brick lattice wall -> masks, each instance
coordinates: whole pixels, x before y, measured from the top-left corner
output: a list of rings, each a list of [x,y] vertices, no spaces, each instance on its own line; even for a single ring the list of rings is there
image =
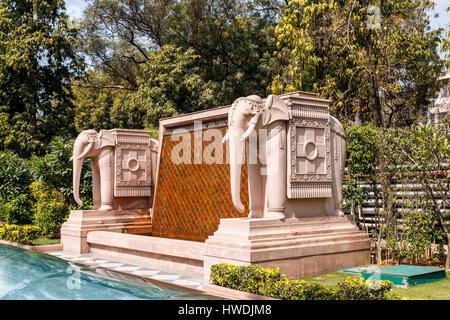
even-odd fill
[[[171,141],[170,136],[164,136],[162,142],[161,158],[152,216],[153,236],[186,240],[203,241],[217,230],[221,218],[230,218],[247,217],[248,209],[243,213],[239,213],[232,205],[229,175],[229,165],[225,163],[226,155],[226,144],[223,145],[223,164],[176,164],[171,161],[172,150],[180,141]],[[248,207],[247,167],[243,164],[241,176],[241,199],[246,208]],[[194,135],[191,131],[191,160],[193,163]],[[202,146],[203,150],[212,142],[203,140]],[[226,127],[221,127],[222,135],[225,135]]]

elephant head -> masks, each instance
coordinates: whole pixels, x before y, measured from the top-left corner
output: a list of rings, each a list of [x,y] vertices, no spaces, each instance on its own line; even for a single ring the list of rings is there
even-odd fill
[[[73,186],[74,198],[77,204],[82,205],[83,203],[79,197],[79,186],[83,160],[89,157],[96,158],[104,147],[115,147],[115,142],[114,135],[107,130],[102,129],[99,133],[91,129],[82,131],[77,137],[74,143],[73,154],[70,160],[73,161]]]
[[[229,141],[230,159],[230,179],[232,199],[234,207],[240,212],[244,212],[244,206],[241,201],[240,196],[241,171],[244,157],[246,139],[250,136],[255,129],[266,128],[276,121],[285,120],[289,120],[289,113],[286,105],[278,96],[270,95],[265,101],[256,95],[239,98],[233,102],[228,115],[228,130],[222,142]]]

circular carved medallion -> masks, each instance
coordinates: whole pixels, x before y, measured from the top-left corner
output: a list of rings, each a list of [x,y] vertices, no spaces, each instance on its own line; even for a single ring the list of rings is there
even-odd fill
[[[138,159],[130,158],[127,163],[128,167],[130,171],[134,172],[140,169],[140,166],[138,161],[136,160]]]
[[[304,151],[303,149],[306,158],[311,161],[315,160],[317,158],[318,154],[318,150],[314,141],[310,140],[306,142],[306,143],[304,146]]]

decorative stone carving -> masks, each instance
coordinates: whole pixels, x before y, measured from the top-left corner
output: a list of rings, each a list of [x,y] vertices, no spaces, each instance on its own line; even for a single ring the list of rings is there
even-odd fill
[[[297,113],[290,121],[289,119],[288,146],[288,161],[287,198],[324,198],[332,196],[331,158],[330,139],[330,124],[328,119],[321,119],[320,116],[316,119],[309,119],[301,118],[301,114]],[[313,112],[308,112],[307,116],[313,116]]]
[[[341,123],[330,115],[328,109],[329,101],[317,98],[311,94],[298,92],[279,96],[269,96],[265,101],[254,96],[236,100],[229,112],[228,135],[230,154],[230,182],[233,203],[237,210],[243,210],[239,191],[241,166],[237,156],[246,150],[248,159],[250,150],[263,150],[263,157],[252,157],[258,159],[257,164],[247,161],[250,208],[250,217],[264,219],[222,219],[216,232],[206,240],[206,248],[204,258],[204,277],[208,279],[211,265],[225,263],[240,265],[255,264],[271,268],[278,267],[283,274],[296,278],[321,274],[368,263],[370,259],[370,241],[367,233],[362,231],[343,215],[342,206],[342,184],[344,168],[346,139]],[[278,116],[287,113],[288,117],[275,117],[276,121],[268,125],[265,120],[272,119],[271,109],[274,105]],[[259,140],[257,148],[251,145],[255,140],[255,129],[259,138],[267,136],[266,140]],[[266,136],[262,130],[267,130]]]
[[[112,176],[113,170],[113,156],[115,143],[115,139],[109,130],[102,130],[98,133],[94,130],[84,130],[79,134],[74,143],[73,154],[70,160],[73,161],[73,189],[75,201],[80,205],[84,204],[79,197],[79,186],[82,164],[86,158],[91,158],[92,168],[93,198],[93,209],[106,210],[111,210],[113,207]]]
[[[80,133],[75,142],[72,160],[74,164],[73,178],[74,190],[74,197],[78,204],[82,205],[79,195],[79,181],[83,162],[86,157],[91,157],[93,180],[93,210],[72,210],[68,219],[61,227],[61,239],[64,251],[71,253],[86,253],[90,250],[87,240],[87,234],[92,231],[105,231],[148,235],[152,233],[151,212],[154,184],[156,173],[157,141],[151,139],[149,131],[116,129],[110,130],[103,129],[98,133],[94,130],[86,130]]]
[[[239,190],[241,166],[239,160],[242,154],[247,153],[247,159],[258,159],[257,163],[247,163],[248,171],[250,210],[249,217],[260,217],[282,219],[290,217],[343,215],[342,208],[342,184],[345,156],[345,137],[341,123],[329,114],[329,101],[300,93],[294,93],[281,96],[269,96],[265,101],[256,95],[237,99],[230,108],[228,119],[229,130],[223,141],[229,141],[230,157],[230,179],[233,204],[238,211],[243,212],[244,208],[240,200]],[[247,139],[252,135],[259,138],[258,147],[251,145],[256,139]],[[250,154],[255,150],[260,150],[258,156]],[[264,135],[262,130],[267,130]]]
[[[132,209],[150,208],[152,199],[154,178],[156,170],[156,164],[157,142],[151,139],[149,131],[120,129],[106,130],[102,129],[98,134],[95,130],[86,130],[80,133],[75,142],[73,155],[74,167],[74,197],[78,204],[82,205],[79,195],[79,181],[82,163],[86,157],[92,158],[93,181],[93,210]]]
[[[115,163],[114,197],[141,197],[146,196],[150,197],[152,193],[152,160],[150,147],[152,141],[150,137],[150,132],[142,131],[115,129],[110,131],[116,136]]]

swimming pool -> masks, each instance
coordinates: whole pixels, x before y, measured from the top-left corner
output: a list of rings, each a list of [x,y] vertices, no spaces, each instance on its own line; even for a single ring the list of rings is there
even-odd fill
[[[197,299],[209,299],[214,298],[194,291],[185,290],[177,287],[155,283],[149,280],[115,272],[106,269],[90,267],[73,263],[45,254],[0,244],[0,300],[70,300],[74,299],[89,300],[114,300],[118,299],[131,300],[143,299],[152,300]]]

